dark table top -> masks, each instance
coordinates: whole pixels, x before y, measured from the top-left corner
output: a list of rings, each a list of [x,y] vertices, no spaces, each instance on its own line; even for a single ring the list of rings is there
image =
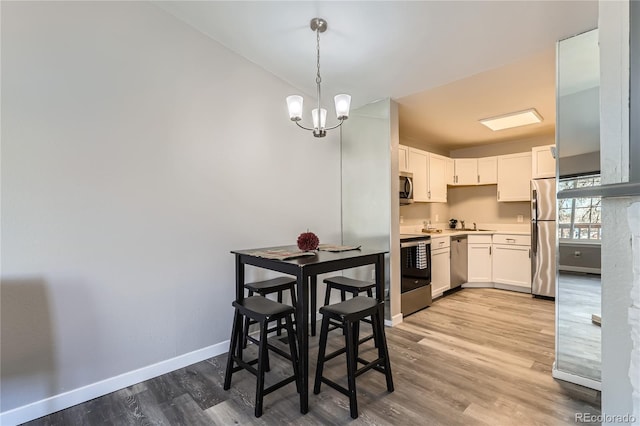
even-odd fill
[[[231,253],[235,254],[246,255],[267,260],[271,260],[275,262],[282,262],[301,266],[319,264],[319,263],[356,258],[365,256],[383,254],[388,252],[388,250],[380,249],[370,249],[364,248],[340,252],[316,251],[314,256],[305,256],[292,259],[282,260],[263,258],[254,254],[255,252],[270,250],[282,250],[299,251],[298,247],[291,245],[289,246],[284,246],[238,250],[232,250]]]

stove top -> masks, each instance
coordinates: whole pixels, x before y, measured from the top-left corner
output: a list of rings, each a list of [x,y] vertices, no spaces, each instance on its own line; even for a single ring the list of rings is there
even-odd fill
[[[403,242],[415,241],[424,240],[429,240],[431,239],[430,235],[422,234],[400,234],[400,241]]]

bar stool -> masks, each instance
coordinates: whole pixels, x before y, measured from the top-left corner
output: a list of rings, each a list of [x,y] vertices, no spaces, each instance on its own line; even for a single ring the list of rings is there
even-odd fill
[[[233,302],[235,310],[230,346],[225,374],[224,389],[229,391],[233,373],[243,369],[247,370],[257,377],[255,405],[255,417],[261,417],[263,409],[263,400],[264,396],[292,382],[296,381],[296,389],[300,393],[300,379],[298,373],[298,361],[296,345],[296,337],[292,326],[294,313],[293,307],[259,296],[252,296]],[[264,382],[267,364],[268,349],[285,358],[291,360],[293,369],[293,374],[264,390]],[[245,361],[242,356],[243,348],[241,340],[243,334],[242,321],[243,316],[251,319],[260,325],[258,356],[255,360]],[[287,353],[267,342],[268,332],[268,323],[285,319],[290,352]],[[257,363],[257,369],[252,366]],[[234,363],[239,365],[234,367]]]
[[[385,374],[387,389],[390,393],[394,391],[391,369],[383,322],[383,303],[369,297],[358,296],[346,301],[322,307],[319,312],[323,315],[322,321],[316,372],[314,386],[314,394],[319,394],[322,382],[348,396],[350,400],[350,414],[353,419],[358,417],[356,390],[356,377],[371,369],[378,371]],[[358,356],[358,345],[359,321],[371,316],[374,333],[376,337],[378,358],[373,361],[364,360]],[[347,362],[347,374],[348,390],[323,376],[324,363],[329,360],[346,352]],[[340,322],[345,333],[345,347],[327,355],[325,355],[330,318]],[[365,364],[362,368],[357,369],[357,363]]]
[[[363,292],[366,292],[368,297],[373,298],[373,288],[375,288],[375,284],[367,281],[363,281],[341,276],[335,276],[324,279],[326,286],[324,305],[329,305],[331,293],[332,290],[340,290],[341,294],[341,301],[345,301],[347,292],[351,293],[354,298]],[[331,322],[332,327],[330,331],[338,328],[342,328],[342,324]],[[360,340],[360,344],[375,337],[375,333]],[[371,320],[363,319],[363,321],[371,324]]]
[[[282,304],[283,298],[283,291],[290,291],[293,308],[296,306],[296,293],[295,289],[296,283],[296,279],[292,277],[287,277],[283,276],[275,278],[251,283],[247,283],[243,286],[248,290],[248,296],[252,296],[256,293],[264,297],[270,294],[277,293],[277,301]],[[248,317],[245,317],[243,341],[242,342],[243,348],[246,348],[248,339],[257,344],[257,340],[249,336],[249,326],[257,323]],[[278,336],[281,336],[281,331],[284,326],[282,323],[282,319],[279,319],[276,328],[268,330],[270,332],[276,331]]]

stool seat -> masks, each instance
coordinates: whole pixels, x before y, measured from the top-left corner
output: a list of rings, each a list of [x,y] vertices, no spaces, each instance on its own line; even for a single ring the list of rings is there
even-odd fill
[[[260,417],[263,412],[263,402],[264,396],[290,383],[295,382],[297,391],[300,392],[301,386],[301,379],[298,373],[298,360],[295,333],[293,327],[294,308],[290,306],[270,300],[262,296],[252,296],[232,302],[235,309],[223,389],[230,390],[232,374],[243,369],[256,376],[255,416]],[[265,373],[270,370],[268,356],[269,350],[291,361],[293,373],[265,389]],[[258,343],[258,357],[250,361],[243,358],[243,347],[242,340],[244,332],[242,324],[243,316],[254,321],[259,324],[259,340],[251,339]],[[288,353],[268,342],[269,322],[274,322],[284,319],[286,328],[289,347]]]
[[[337,276],[324,279],[324,283],[330,285],[334,288],[350,292],[355,292],[353,291],[362,292],[374,288],[376,284],[366,281],[358,280],[342,276]]]
[[[322,315],[326,314],[337,317],[342,321],[348,320],[352,321],[361,319],[373,315],[377,310],[380,303],[374,298],[358,296],[339,303],[324,306],[319,310]]]
[[[261,296],[249,296],[240,301],[234,301],[233,306],[241,312],[245,316],[253,319],[259,322],[264,321],[270,321],[282,318],[295,312],[294,308],[291,306],[276,302]]]
[[[370,297],[356,296],[348,300],[336,304],[324,306],[320,311],[323,315],[318,350],[318,355],[314,387],[314,393],[319,394],[322,382],[349,397],[350,413],[352,418],[358,418],[358,412],[356,382],[356,377],[372,369],[384,374],[386,378],[387,389],[390,393],[394,391],[389,355],[384,330],[384,303]],[[360,342],[359,335],[359,322],[370,316],[373,329],[373,334],[378,357],[373,360],[366,360],[358,356]],[[347,388],[328,378],[323,375],[324,363],[343,354],[346,354],[347,368]],[[337,320],[345,335],[345,347],[326,355],[327,339],[329,331],[330,320]],[[364,365],[361,369],[357,367],[359,363]]]
[[[270,294],[277,293],[277,301],[282,304],[283,300],[283,291],[290,291],[291,302],[294,307],[297,303],[295,285],[296,287],[296,278],[289,276],[281,276],[274,278],[255,282],[245,283],[244,286],[248,291],[248,296],[252,296],[256,293],[264,297]],[[246,347],[248,340],[252,340],[249,336],[249,326],[256,323],[256,319],[248,315],[245,315],[244,333],[243,340],[243,347]],[[279,337],[281,334],[281,330],[285,327],[280,319],[274,329]]]
[[[262,294],[265,293],[271,293],[288,290],[296,283],[296,279],[291,277],[279,277],[271,279],[256,282],[248,283],[244,285],[245,288],[254,292]]]

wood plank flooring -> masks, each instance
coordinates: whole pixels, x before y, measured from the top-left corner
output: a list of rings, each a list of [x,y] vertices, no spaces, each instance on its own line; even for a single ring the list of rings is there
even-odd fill
[[[559,297],[560,301],[559,316],[559,345],[557,366],[559,370],[598,381],[601,381],[601,327],[592,322],[592,314],[601,315],[601,277],[598,275],[561,272],[559,278]]]
[[[554,355],[554,303],[546,300],[534,299],[529,295],[494,289],[464,289],[436,300],[431,307],[406,318],[402,325],[386,329],[396,391],[387,393],[383,375],[371,370],[357,379],[360,417],[353,421],[349,416],[348,401],[346,397],[325,385],[319,395],[310,394],[310,413],[300,415],[295,385],[291,384],[265,397],[263,417],[256,419],[253,415],[255,377],[244,371],[234,374],[231,391],[222,390],[226,354],[210,359],[33,421],[28,425],[273,425],[277,424],[328,425],[352,424],[357,425],[555,425],[574,424],[575,413],[600,414],[600,392],[555,380],[550,376]],[[327,376],[343,384],[346,369],[344,356],[326,363]],[[272,371],[267,376],[267,385],[290,373],[287,363],[275,355],[272,359]],[[311,338],[310,358],[313,373],[317,351],[317,338]],[[374,359],[372,343],[368,342],[360,351],[364,358]],[[344,342],[339,332],[333,331],[330,346],[337,348]],[[362,333],[368,332],[368,325],[362,325]],[[248,351],[255,354],[255,346],[250,345]]]

